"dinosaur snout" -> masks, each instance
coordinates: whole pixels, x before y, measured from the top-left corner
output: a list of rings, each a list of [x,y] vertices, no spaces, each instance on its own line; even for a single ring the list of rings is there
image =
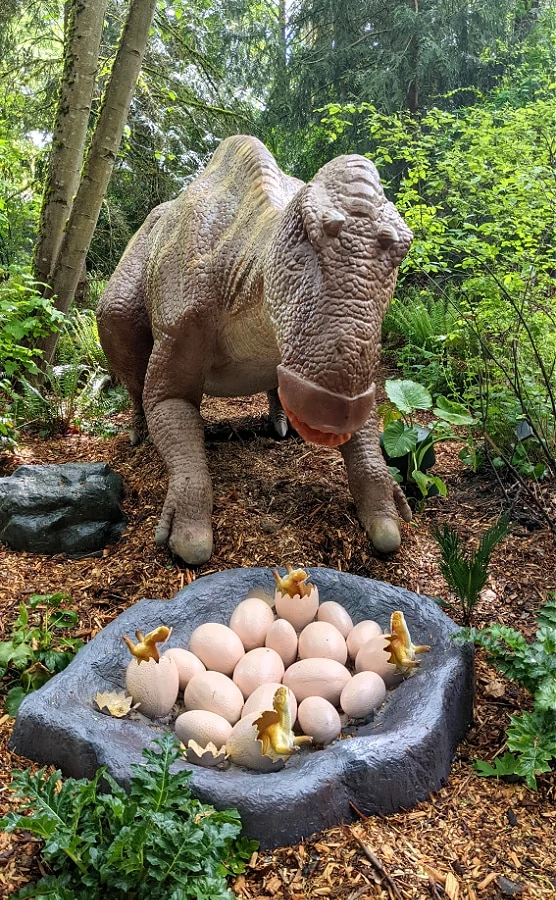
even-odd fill
[[[351,434],[359,430],[368,418],[374,403],[375,393],[374,383],[364,393],[354,397],[349,397],[335,393],[315,383],[305,379],[297,373],[279,364],[277,368],[279,394],[282,405],[293,426],[304,439],[316,443],[337,446],[350,439]]]

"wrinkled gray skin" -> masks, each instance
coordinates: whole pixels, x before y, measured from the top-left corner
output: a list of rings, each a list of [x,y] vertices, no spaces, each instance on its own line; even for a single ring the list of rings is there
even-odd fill
[[[283,434],[287,425],[277,394],[294,427],[307,440],[340,447],[360,520],[377,550],[390,553],[400,545],[398,514],[407,522],[412,517],[400,487],[393,482],[380,452],[373,382],[379,358],[381,323],[395,287],[397,268],[410,247],[411,232],[385,197],[374,165],[361,155],[340,156],[324,166],[308,185],[285,175],[264,146],[253,137],[237,136],[223,140],[204,172],[174,200],[153,210],[126,250],[98,306],[100,340],[115,374],[127,387],[134,403],[133,440],[143,431],[144,422],[168,470],[169,486],[156,536],[157,544],[165,543],[188,564],[203,564],[212,555],[212,488],[205,455],[203,425],[199,411],[202,395],[237,396],[268,391],[271,415],[277,431]]]

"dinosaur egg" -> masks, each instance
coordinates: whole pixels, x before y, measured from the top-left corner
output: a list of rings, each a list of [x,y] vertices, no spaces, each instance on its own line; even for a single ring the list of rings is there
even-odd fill
[[[286,668],[297,659],[298,639],[297,634],[292,624],[285,619],[276,619],[270,627],[265,638],[265,646],[275,650],[280,656]]]
[[[182,648],[171,648],[164,652],[163,656],[171,657],[177,665],[179,678],[179,690],[183,691],[193,675],[206,671],[205,666],[197,656],[191,652]]]
[[[276,651],[270,648],[260,647],[252,650],[245,654],[238,662],[233,673],[233,680],[240,690],[245,698],[249,697],[257,687],[267,682],[281,682],[284,671],[284,665],[282,659]]]
[[[239,720],[244,701],[242,693],[230,678],[219,672],[213,671],[208,671],[194,676],[188,684],[184,692],[184,703],[186,710],[200,709],[209,711],[220,715],[233,725]]]
[[[347,659],[347,648],[346,643],[342,635],[334,625],[324,621],[315,621],[307,625],[299,635],[298,652],[300,659],[314,658],[318,657],[332,659],[344,665]]]
[[[353,623],[351,617],[345,608],[340,604],[335,601],[326,601],[319,606],[317,616],[318,621],[327,622],[337,628],[345,639],[353,627]]]
[[[275,597],[275,606],[277,615],[291,623],[298,633],[308,624],[313,621],[317,613],[319,603],[318,596],[318,589],[313,585],[308,595],[302,597],[298,595],[291,597],[287,594],[283,594],[278,590],[276,590]]]
[[[232,730],[232,725],[220,715],[206,710],[195,709],[182,713],[175,721],[175,732],[178,737],[186,746],[190,740],[194,740],[203,749],[211,742],[218,748],[222,747],[227,741]]]
[[[245,650],[239,636],[228,626],[218,623],[209,622],[198,626],[191,634],[189,645],[189,650],[198,657],[209,670],[231,675],[238,661],[244,655]]]
[[[345,685],[340,696],[340,705],[342,709],[350,718],[357,719],[365,718],[382,704],[386,696],[386,686],[384,681],[377,673],[370,671],[362,671],[351,678],[350,682]]]
[[[255,597],[251,597],[240,602],[233,612],[230,621],[230,628],[239,636],[246,652],[255,648],[264,646],[267,633],[274,620],[274,612],[265,600]]]
[[[226,744],[226,750],[229,757],[234,763],[263,772],[269,772],[278,770],[283,767],[283,760],[274,760],[262,752],[262,743],[258,738],[258,732],[254,722],[261,716],[261,711],[256,711],[243,718],[234,726]]]
[[[327,744],[339,737],[341,730],[341,721],[337,710],[329,701],[319,696],[309,696],[300,703],[298,710],[298,722],[304,734],[312,737],[314,742],[320,744]]]
[[[323,658],[310,658],[298,661],[287,669],[282,679],[282,683],[291,689],[295,695],[298,703],[310,696],[322,696],[334,705],[338,704],[342,690],[351,677],[350,673],[345,667],[335,660]]]
[[[354,626],[347,636],[346,640],[348,652],[351,659],[355,660],[360,647],[367,641],[382,634],[382,630],[379,624],[372,620],[363,620]]]
[[[390,657],[390,653],[387,648],[388,644],[388,638],[385,634],[380,636],[376,636],[365,642],[358,652],[355,661],[355,667],[356,673],[367,671],[376,673],[382,678],[388,687],[392,687],[399,683],[403,678],[398,674],[395,666],[389,662]]]
[[[273,709],[273,702],[276,691],[281,685],[277,682],[271,682],[259,686],[248,698],[245,702],[242,712],[242,718],[253,712]],[[297,715],[297,702],[292,691],[288,688],[288,695],[291,719],[294,723]]]
[[[141,713],[150,718],[158,718],[168,716],[177,698],[179,690],[179,680],[178,669],[174,660],[163,656],[158,662],[153,659],[141,661],[135,658],[131,660],[127,667],[126,674],[126,689]]]

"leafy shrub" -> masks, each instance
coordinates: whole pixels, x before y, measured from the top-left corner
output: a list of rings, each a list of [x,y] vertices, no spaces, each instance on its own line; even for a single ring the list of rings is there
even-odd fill
[[[0,374],[9,377],[15,376],[24,371],[35,375],[38,371],[36,360],[37,352],[29,346],[32,340],[44,336],[58,328],[63,319],[63,315],[55,309],[51,301],[43,297],[28,268],[12,265],[9,269],[0,271]]]
[[[399,458],[405,458],[405,483],[417,489],[417,495],[422,501],[436,493],[446,496],[447,488],[441,478],[426,471],[425,461],[431,447],[442,441],[462,439],[452,429],[451,425],[471,426],[476,421],[462,405],[441,396],[437,397],[435,407],[430,392],[420,384],[407,380],[386,380],[385,389],[390,403],[381,405],[378,412],[383,416],[384,427],[381,442],[387,457],[395,462]],[[436,418],[426,424],[427,438],[422,440],[421,433],[423,428],[415,419],[415,412],[432,409]]]
[[[143,752],[144,764],[133,764],[129,796],[102,767],[92,779],[62,779],[60,770],[47,777],[45,768],[34,775],[27,770],[14,771],[13,782],[24,815],[12,813],[0,822],[0,827],[31,832],[44,840],[42,855],[52,874],[43,877],[36,886],[24,888],[16,894],[16,899],[54,897],[58,900],[70,900],[85,896],[91,900],[115,900],[122,897],[150,900],[233,900],[233,893],[227,889],[227,878],[244,870],[245,862],[256,848],[256,842],[239,837],[241,823],[237,810],[216,811],[213,807],[192,798],[188,784],[192,773],[186,770],[170,771],[180,754],[174,735],[168,733],[156,740],[159,752],[146,748]],[[109,790],[101,792],[103,782]]]
[[[8,640],[0,642],[0,679],[7,675],[10,686],[5,703],[5,711],[11,715],[15,715],[24,696],[35,690],[68,665],[79,648],[83,645],[83,641],[66,634],[68,630],[76,626],[79,620],[78,614],[62,604],[70,598],[61,593],[49,595],[31,595],[27,603],[20,603],[19,612]]]
[[[537,789],[536,775],[550,771],[552,760],[556,759],[556,600],[553,596],[543,607],[538,616],[535,640],[529,644],[522,633],[506,626],[495,624],[480,630],[464,629],[457,634],[457,641],[472,641],[487,651],[488,659],[502,673],[525,688],[533,698],[533,710],[510,716],[510,724],[507,730],[507,750],[502,757],[496,758],[493,765],[480,761],[476,762],[477,771],[483,775],[500,776],[515,775],[522,777],[530,789]]]

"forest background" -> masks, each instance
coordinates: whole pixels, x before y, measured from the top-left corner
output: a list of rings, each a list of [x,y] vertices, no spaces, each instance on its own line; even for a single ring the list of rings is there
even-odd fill
[[[42,430],[97,426],[93,410],[107,368],[95,332],[93,309],[128,240],[154,206],[175,196],[200,171],[221,139],[236,132],[260,136],[287,172],[307,180],[331,157],[355,151],[375,160],[388,193],[415,233],[413,248],[401,268],[397,295],[385,321],[385,348],[394,348],[401,376],[467,406],[475,417],[465,458],[475,470],[485,458],[522,480],[541,517],[548,518],[534,483],[555,475],[556,333],[554,312],[556,131],[555,80],[555,6],[551,0],[398,0],[260,2],[256,0],[92,2],[26,2],[3,0],[0,5],[0,439],[7,450],[15,446],[22,426],[38,422]]]

